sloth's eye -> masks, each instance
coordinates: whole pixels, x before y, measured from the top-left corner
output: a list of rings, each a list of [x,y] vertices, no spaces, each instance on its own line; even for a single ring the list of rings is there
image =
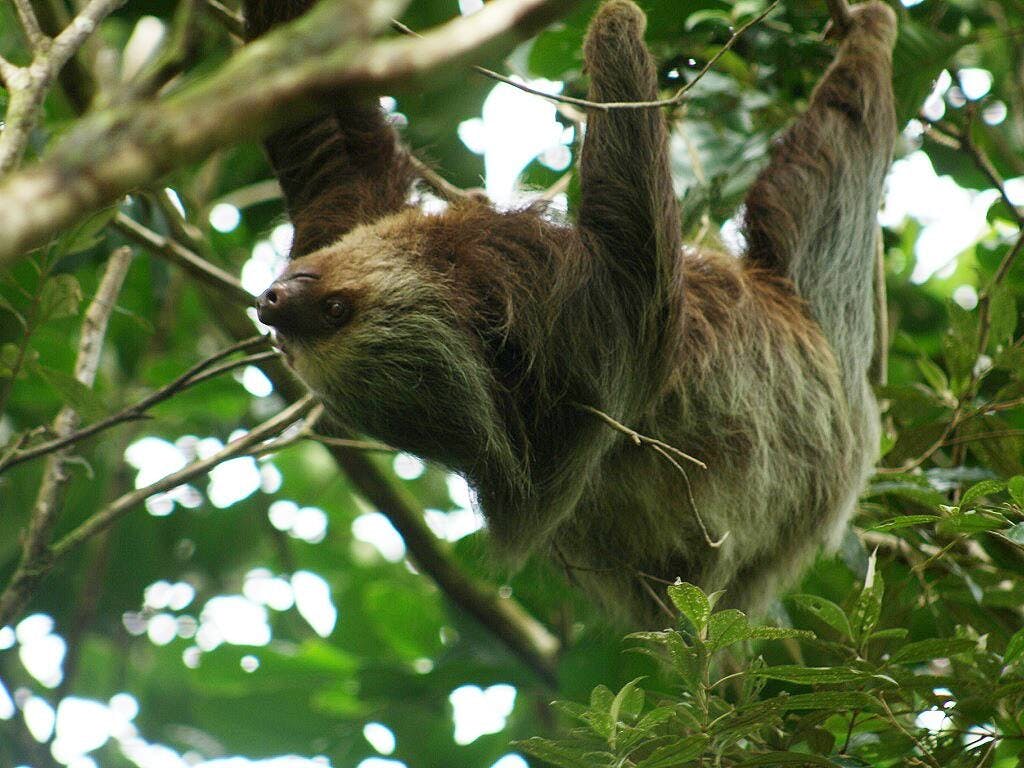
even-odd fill
[[[324,313],[332,322],[339,323],[345,321],[349,315],[349,308],[345,301],[338,298],[334,298],[327,300],[324,306]]]

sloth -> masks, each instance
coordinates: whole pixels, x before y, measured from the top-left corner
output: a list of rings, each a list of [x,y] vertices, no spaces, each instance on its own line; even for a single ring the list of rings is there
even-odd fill
[[[875,338],[873,275],[878,206],[896,131],[891,82],[895,16],[886,5],[872,1],[855,7],[834,61],[812,93],[806,112],[774,145],[742,208],[745,251],[740,257],[684,244],[670,170],[666,118],[658,108],[590,110],[579,167],[581,196],[573,225],[560,222],[537,205],[501,211],[476,198],[458,201],[430,216],[410,201],[417,174],[376,99],[342,93],[312,121],[274,133],[264,142],[295,230],[291,262],[257,302],[260,320],[273,328],[292,368],[342,425],[456,470],[470,482],[497,548],[516,564],[533,553],[551,556],[614,613],[639,626],[665,622],[658,584],[681,579],[724,594],[722,604],[761,612],[823,545],[833,547],[841,536],[876,454],[879,414],[867,379]],[[644,43],[645,15],[631,0],[608,0],[592,19],[584,49],[591,102],[649,101],[659,97],[655,63]],[[303,12],[311,1],[246,0],[248,38]],[[630,429],[701,460],[703,468],[632,439]]]

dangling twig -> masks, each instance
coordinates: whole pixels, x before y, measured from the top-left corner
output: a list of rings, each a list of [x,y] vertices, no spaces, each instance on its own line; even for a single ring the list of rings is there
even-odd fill
[[[710,548],[719,549],[731,533],[727,531],[718,539],[713,538],[700,512],[693,495],[691,482],[687,473],[676,457],[693,463],[703,469],[707,469],[707,465],[700,460],[660,440],[642,434],[619,422],[607,414],[591,406],[580,404],[573,404],[577,409],[597,417],[610,427],[628,436],[637,447],[648,446],[668,461],[683,477],[686,487],[687,497],[706,543]]]

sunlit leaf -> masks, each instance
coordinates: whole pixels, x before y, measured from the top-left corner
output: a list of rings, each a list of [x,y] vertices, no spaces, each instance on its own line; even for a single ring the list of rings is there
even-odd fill
[[[1009,640],[1004,656],[1004,662],[1007,664],[1013,664],[1019,661],[1024,655],[1024,627],[1015,633]]]
[[[675,585],[671,585],[667,588],[670,599],[683,616],[689,619],[699,633],[703,632],[707,626],[711,608],[708,598],[700,588],[686,582]]]
[[[977,645],[974,640],[956,638],[944,639],[939,638],[916,642],[903,646],[892,653],[891,661],[895,663],[906,663],[930,661],[937,658],[945,658],[974,649]]]
[[[963,495],[960,502],[961,509],[970,509],[975,502],[983,498],[1000,492],[1006,489],[1007,485],[1006,482],[999,480],[984,480],[968,488]]]
[[[636,768],[674,768],[689,761],[693,760],[702,755],[709,740],[707,736],[702,734],[695,734],[682,739],[676,743],[663,746],[656,749],[647,757],[636,764]]]

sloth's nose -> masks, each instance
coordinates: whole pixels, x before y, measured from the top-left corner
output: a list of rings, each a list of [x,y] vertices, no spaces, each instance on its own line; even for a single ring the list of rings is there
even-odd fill
[[[285,333],[299,333],[312,330],[316,315],[315,308],[316,304],[311,289],[320,276],[310,273],[299,273],[276,280],[258,299],[256,303],[257,314],[261,322]]]

